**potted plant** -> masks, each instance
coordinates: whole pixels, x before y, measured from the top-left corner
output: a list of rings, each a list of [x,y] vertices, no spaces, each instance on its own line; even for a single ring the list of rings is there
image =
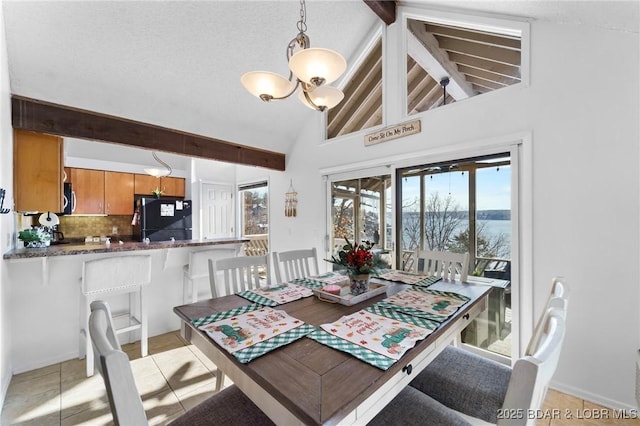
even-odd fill
[[[362,294],[368,291],[369,285],[370,274],[377,272],[376,264],[376,260],[371,250],[375,246],[373,242],[367,241],[357,244],[352,244],[345,238],[346,243],[337,254],[338,255],[325,260],[329,262],[346,268],[351,281],[350,286],[351,293],[354,295]]]
[[[50,234],[40,227],[32,227],[32,228],[20,231],[19,230],[18,239],[23,241],[25,248],[33,248],[46,247],[50,245]]]
[[[152,192],[155,198],[160,198],[162,196],[163,192],[160,188],[156,187]]]

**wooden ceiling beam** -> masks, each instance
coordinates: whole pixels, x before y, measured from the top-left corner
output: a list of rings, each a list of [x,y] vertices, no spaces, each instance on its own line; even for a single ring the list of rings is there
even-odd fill
[[[396,19],[396,1],[372,0],[363,0],[374,12],[387,26],[393,24]]]
[[[257,166],[280,171],[285,171],[285,154],[269,151],[225,141],[117,117],[19,96],[12,96],[12,128],[66,137],[70,137],[94,141],[120,144],[140,148],[251,166]]]

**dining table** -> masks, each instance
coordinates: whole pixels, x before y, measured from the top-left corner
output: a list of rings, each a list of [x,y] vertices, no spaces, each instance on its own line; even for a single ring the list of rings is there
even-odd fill
[[[183,337],[202,352],[265,413],[278,425],[343,425],[366,424],[381,410],[447,346],[453,342],[464,328],[487,307],[488,297],[495,287],[481,283],[463,283],[459,281],[439,280],[430,285],[427,289],[459,295],[467,301],[430,333],[425,339],[419,340],[398,359],[383,369],[347,353],[308,337],[303,337],[263,354],[248,362],[242,362],[218,344],[198,325],[203,318],[251,305],[252,301],[237,294],[229,295],[174,307],[174,311],[181,320]],[[373,277],[370,283],[384,286],[383,292],[354,305],[331,302],[316,295],[281,304],[274,307],[311,326],[319,327],[370,307],[410,288],[410,284]]]

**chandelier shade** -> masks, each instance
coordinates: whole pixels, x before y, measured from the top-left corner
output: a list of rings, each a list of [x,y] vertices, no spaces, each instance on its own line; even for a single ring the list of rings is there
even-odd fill
[[[343,74],[346,69],[346,60],[338,53],[332,50],[323,48],[308,48],[297,52],[289,59],[289,68],[296,77],[304,83],[316,85],[323,84],[329,84],[335,81]]]
[[[148,174],[155,177],[162,177],[169,176],[172,172],[172,168],[166,163],[158,158],[157,154],[154,152],[152,152],[152,155],[157,162],[161,164],[165,168],[159,169],[161,168],[144,168],[144,171]]]
[[[279,99],[286,97],[295,89],[295,84],[290,81],[286,78],[276,73],[265,71],[253,71],[242,74],[241,82],[247,91],[248,91],[253,95],[264,100]],[[268,99],[264,99],[264,97],[268,97]]]
[[[300,0],[300,19],[297,24],[298,33],[289,43],[287,47],[287,58],[290,71],[289,78],[285,78],[278,74],[265,71],[259,71],[247,72],[241,76],[241,82],[245,89],[255,96],[266,102],[288,98],[300,87],[299,99],[307,106],[318,111],[322,111],[335,106],[343,99],[344,95],[339,89],[325,85],[333,82],[341,76],[346,69],[347,63],[343,56],[333,50],[322,48],[311,48],[309,38],[306,34],[306,9],[305,0]]]
[[[317,109],[318,106],[322,106],[331,109],[340,103],[344,97],[344,93],[335,87],[329,86],[321,86],[309,91],[301,91],[298,95],[299,99],[303,104],[312,109]],[[309,99],[306,99],[308,95]],[[312,103],[309,102],[310,99]]]

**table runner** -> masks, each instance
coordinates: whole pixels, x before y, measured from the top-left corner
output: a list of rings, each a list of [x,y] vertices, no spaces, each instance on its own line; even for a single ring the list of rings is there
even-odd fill
[[[256,289],[243,291],[235,294],[253,302],[266,306],[275,306],[303,298],[313,296],[312,290],[307,287],[301,286],[291,283],[284,283],[280,286],[266,289]]]

